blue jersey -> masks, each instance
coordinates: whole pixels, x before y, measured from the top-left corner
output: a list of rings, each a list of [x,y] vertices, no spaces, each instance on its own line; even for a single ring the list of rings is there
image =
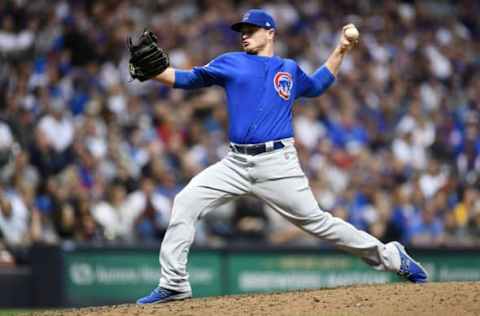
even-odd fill
[[[292,109],[295,99],[302,97],[311,97],[320,96],[336,79],[326,67],[321,67],[311,76],[306,75],[294,60],[277,57],[269,57],[253,55],[242,52],[232,52],[219,56],[203,67],[195,67],[190,71],[176,70],[174,88],[192,89],[216,85],[222,86],[226,90],[229,122],[229,141],[239,144],[253,144],[286,138],[293,137]]]

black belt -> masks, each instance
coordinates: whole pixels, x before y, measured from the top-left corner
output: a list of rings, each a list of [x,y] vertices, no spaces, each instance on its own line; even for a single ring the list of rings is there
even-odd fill
[[[272,151],[278,149],[284,148],[286,146],[280,141],[274,141],[273,143],[273,147],[267,149],[267,147],[266,143],[251,145],[244,145],[230,144],[230,147],[233,152],[250,155],[256,155],[267,152],[268,151]]]

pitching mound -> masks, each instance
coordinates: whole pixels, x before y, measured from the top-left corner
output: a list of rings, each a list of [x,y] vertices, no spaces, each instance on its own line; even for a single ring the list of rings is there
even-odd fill
[[[65,316],[100,316],[134,315],[138,316],[155,315],[209,315],[217,316],[238,315],[244,316],[252,315],[402,315],[480,315],[480,283],[467,282],[469,283],[431,283],[422,285],[408,284],[393,284],[344,287],[340,288],[268,294],[242,295],[193,299],[188,300],[148,306],[138,306],[130,304],[123,305],[95,307],[36,313],[32,315],[44,316],[48,315]]]

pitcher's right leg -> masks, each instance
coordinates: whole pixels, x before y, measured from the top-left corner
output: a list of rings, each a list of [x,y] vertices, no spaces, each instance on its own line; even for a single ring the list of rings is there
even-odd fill
[[[191,291],[186,268],[189,249],[194,239],[196,221],[201,216],[231,199],[246,193],[250,190],[250,182],[242,173],[244,171],[226,158],[221,161],[209,167],[193,178],[190,182],[175,198],[169,226],[161,246],[160,259],[161,270],[160,287],[182,292]]]
[[[194,239],[196,222],[198,218],[231,199],[249,192],[251,184],[247,177],[243,168],[227,157],[206,169],[193,178],[187,186],[175,197],[170,222],[161,247],[160,254],[161,275],[158,287],[148,295],[138,300],[137,304],[151,304],[183,299],[191,297],[191,287],[188,281],[188,274],[186,270],[189,249]]]

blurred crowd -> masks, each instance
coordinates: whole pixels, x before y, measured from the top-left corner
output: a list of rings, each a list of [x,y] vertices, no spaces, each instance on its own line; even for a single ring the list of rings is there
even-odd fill
[[[295,109],[296,144],[304,170],[321,207],[384,241],[397,240],[419,247],[480,246],[480,26],[478,1],[333,1],[307,0],[271,1],[103,0],[3,0],[0,6],[0,262],[15,262],[15,249],[38,243],[56,243],[67,240],[92,243],[159,243],[167,226],[174,197],[195,174],[223,157],[229,148],[225,128],[228,124],[223,91],[217,88],[188,91],[169,89],[156,82],[141,83],[129,80],[126,36],[138,36],[145,27],[157,34],[160,45],[169,51],[173,67],[186,68],[205,64],[220,53],[240,49],[238,34],[228,29],[248,8],[266,8],[277,20],[276,55],[295,59],[308,74],[324,62],[338,41],[340,28],[347,23],[355,23],[361,32],[361,44],[345,59],[337,83],[321,98],[298,100]],[[252,242],[279,245],[319,245],[320,241],[308,235],[284,220],[254,197],[245,197],[210,213],[199,222],[195,242],[200,245],[213,246]]]

